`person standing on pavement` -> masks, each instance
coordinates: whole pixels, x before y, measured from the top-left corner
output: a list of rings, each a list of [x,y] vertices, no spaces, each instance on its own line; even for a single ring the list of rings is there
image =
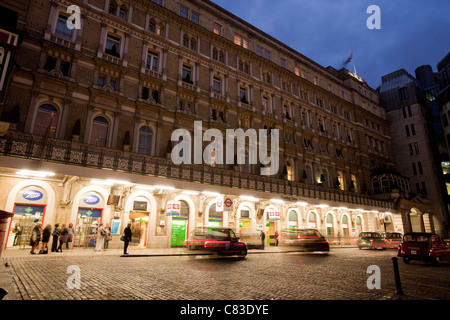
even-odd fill
[[[105,236],[106,235],[106,231],[104,228],[102,223],[100,223],[97,229],[97,233],[96,242],[95,251],[101,251],[104,244]]]
[[[47,224],[45,228],[43,229],[42,234],[42,246],[39,252],[39,254],[47,254],[48,252],[48,243],[50,239],[51,233],[52,231],[51,224]]]
[[[276,230],[275,232],[275,237],[276,245],[277,247],[279,243],[279,239],[278,241],[279,237],[279,234]]]
[[[111,234],[111,230],[108,223],[107,225],[106,223],[105,230],[106,234],[105,232],[104,245],[104,249],[108,249],[108,245],[110,240]]]
[[[261,229],[260,233],[261,241],[261,249],[264,250],[265,240],[265,234],[263,230]]]
[[[67,237],[68,231],[65,225],[66,224],[63,224],[60,229],[59,244],[58,248],[57,248],[56,252],[62,252],[62,247],[64,242],[67,241]]]
[[[31,234],[30,243],[30,244],[32,248],[30,252],[31,254],[35,254],[35,252],[34,252],[39,243],[41,239],[41,223],[38,221],[32,230]]]
[[[72,248],[71,247],[71,243],[72,245],[74,235],[74,231],[73,224],[71,223],[69,223],[69,227],[67,228],[68,234],[67,233],[66,249]],[[70,242],[70,246],[69,244]]]
[[[127,251],[128,246],[131,241],[132,238],[131,223],[128,223],[127,227],[124,230],[124,254],[128,254]]]
[[[59,227],[59,223],[56,223],[55,226],[54,230],[52,234],[53,239],[52,244],[51,252],[55,252],[57,251],[58,241],[60,233]]]

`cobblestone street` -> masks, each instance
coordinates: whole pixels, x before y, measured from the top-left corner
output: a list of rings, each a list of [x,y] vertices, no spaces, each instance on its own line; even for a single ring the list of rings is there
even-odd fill
[[[421,263],[413,263],[406,265],[399,259],[399,264],[404,296],[396,295],[392,261],[392,257],[396,256],[396,250],[359,250],[355,248],[340,248],[332,250],[330,254],[306,253],[286,253],[252,250],[245,259],[237,258],[198,257],[194,259],[181,255],[168,256],[147,254],[142,256],[121,257],[119,249],[98,253],[88,250],[79,249],[46,255],[12,254],[8,252],[2,256],[3,264],[7,263],[7,274],[14,282],[17,299],[23,300],[192,300],[407,300],[411,299],[428,300],[450,300],[450,265],[446,264],[436,267]],[[380,289],[367,289],[367,280],[372,273],[367,273],[367,268],[372,265],[380,267],[381,274]],[[73,272],[67,270],[71,266],[78,268],[81,276],[80,289],[69,289],[67,283]],[[13,295],[4,298],[12,299]]]

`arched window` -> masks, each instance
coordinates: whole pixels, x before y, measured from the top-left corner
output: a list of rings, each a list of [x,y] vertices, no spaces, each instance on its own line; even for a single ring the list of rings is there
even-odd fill
[[[347,215],[343,215],[342,218],[342,228],[343,236],[348,236],[349,234],[348,215],[347,217]]]
[[[214,203],[210,206],[209,211],[209,215],[208,222],[209,226],[222,226],[223,220],[223,212],[217,212],[216,209],[216,203]]]
[[[328,213],[326,218],[326,222],[327,234],[328,236],[332,236],[334,233],[334,227],[333,218],[332,214]]]
[[[362,231],[362,220],[360,216],[357,216],[356,219],[356,226],[357,230]]]
[[[288,218],[288,224],[289,228],[296,228],[298,227],[298,223],[297,212],[295,210],[291,210],[289,213]]]
[[[189,217],[189,206],[187,202],[183,200],[180,200],[180,218],[188,219]]]
[[[142,126],[139,130],[138,149],[138,153],[144,154],[147,155],[151,155],[152,151],[152,147],[153,139],[152,141],[153,136],[153,132],[151,128],[148,126]]]
[[[101,146],[105,147],[106,145],[108,135],[109,127],[109,123],[107,119],[102,116],[98,116],[94,118],[92,125],[90,139],[90,144]]]
[[[57,120],[58,120],[58,112],[57,108],[52,105],[48,104],[43,104],[37,110],[35,122],[33,130],[34,134],[46,136],[51,137],[55,137]]]
[[[317,229],[317,221],[316,214],[314,212],[310,212],[309,214],[308,223],[309,228],[312,228]]]

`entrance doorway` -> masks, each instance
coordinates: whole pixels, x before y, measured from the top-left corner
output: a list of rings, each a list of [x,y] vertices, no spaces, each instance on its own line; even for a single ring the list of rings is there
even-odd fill
[[[131,246],[147,247],[148,224],[149,218],[149,212],[131,212],[130,215],[131,224],[132,240],[130,243]]]
[[[180,200],[180,216],[172,218],[171,239],[171,247],[178,247],[183,246],[187,234],[189,217],[189,206],[187,202],[183,200]]]
[[[74,247],[91,247],[95,246],[96,233],[98,225],[101,221],[102,209],[79,208],[78,213],[74,239]]]

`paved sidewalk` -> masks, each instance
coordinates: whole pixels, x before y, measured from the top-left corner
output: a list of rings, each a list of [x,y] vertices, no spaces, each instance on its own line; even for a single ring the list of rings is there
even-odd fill
[[[14,283],[8,270],[8,261],[13,261],[17,259],[44,259],[50,257],[87,256],[119,256],[124,258],[129,257],[172,256],[178,256],[195,255],[191,253],[187,253],[181,248],[146,248],[128,247],[128,255],[123,255],[123,248],[117,248],[107,249],[100,251],[95,251],[94,248],[76,248],[63,250],[63,252],[51,252],[48,254],[30,254],[29,249],[8,248],[2,252],[2,256],[0,260],[0,287],[9,292],[2,300],[20,300],[16,291]],[[248,249],[248,255],[259,254],[270,254],[277,253],[298,252],[295,247],[284,247],[266,246],[264,250],[258,249]],[[330,251],[340,248],[357,247],[349,245],[336,246],[330,245]]]

